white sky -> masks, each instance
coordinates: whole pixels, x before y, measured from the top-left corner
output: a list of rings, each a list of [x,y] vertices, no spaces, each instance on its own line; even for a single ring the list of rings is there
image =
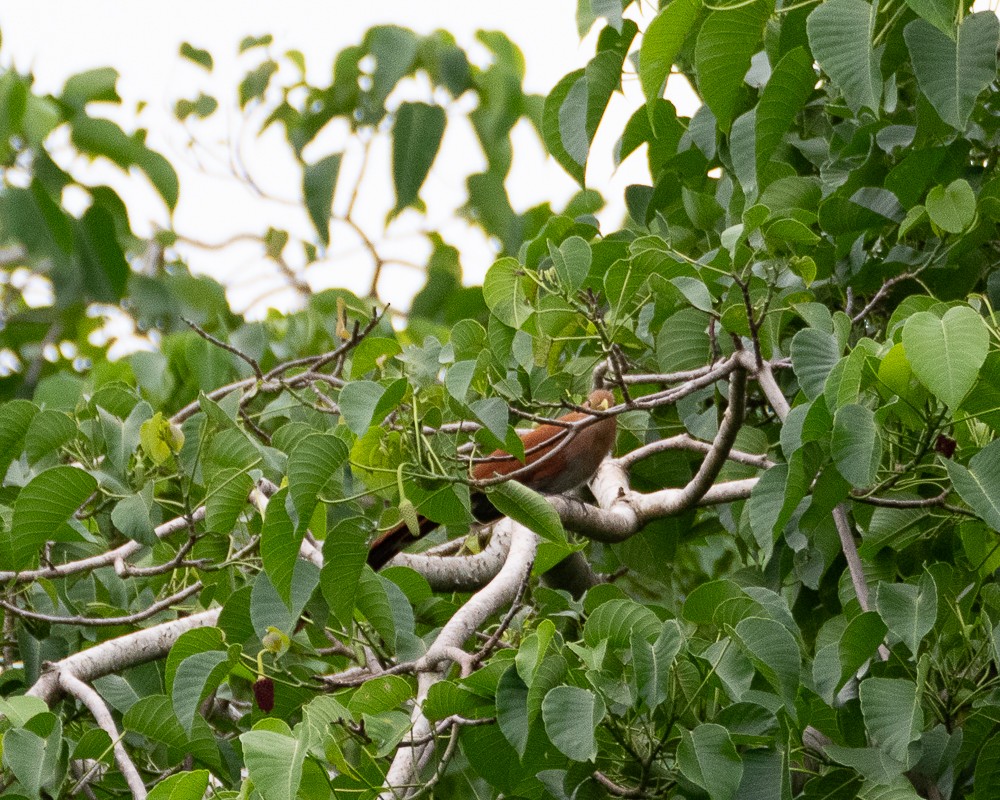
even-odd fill
[[[130,131],[140,126],[149,128],[148,144],[164,153],[179,172],[181,192],[173,223],[177,232],[201,242],[218,243],[240,234],[263,234],[271,225],[310,238],[311,226],[301,206],[301,175],[277,126],[262,138],[256,138],[255,116],[248,126],[234,104],[238,81],[255,60],[235,58],[238,43],[245,35],[274,34],[273,54],[302,50],[312,83],[328,83],[334,56],[345,47],[357,43],[372,24],[395,23],[425,34],[444,27],[475,60],[486,53],[473,39],[476,29],[501,29],[522,49],[527,63],[526,90],[545,95],[564,74],[583,66],[594,55],[594,31],[581,44],[575,27],[575,2],[548,0],[506,0],[502,3],[463,3],[444,0],[358,2],[289,0],[283,3],[216,0],[162,2],[107,0],[4,0],[0,5],[1,63],[36,75],[36,91],[58,91],[70,74],[107,64],[118,68],[122,108],[92,105]],[[385,255],[423,264],[429,248],[420,230],[441,230],[446,240],[460,249],[467,282],[478,283],[495,256],[484,236],[453,213],[465,200],[465,177],[486,164],[471,128],[450,118],[442,148],[421,194],[428,206],[428,220],[407,211],[382,236],[383,221],[394,200],[387,137],[374,149],[354,216]],[[287,308],[294,295],[274,290],[283,283],[256,244],[241,243],[222,250],[179,248],[193,269],[210,273],[228,285],[231,303],[238,312],[252,305],[255,317],[269,304]],[[649,181],[643,149],[614,171],[611,150],[629,116],[643,101],[637,79],[625,81],[625,97],[615,95],[593,145],[587,181],[610,201],[600,218],[606,230],[614,230],[624,215],[623,190],[628,184]],[[531,127],[524,121],[515,129],[514,165],[506,187],[517,212],[549,199],[558,207],[576,191],[575,184],[543,150]],[[55,148],[58,162],[86,183],[110,183],[126,198],[133,227],[141,236],[168,224],[167,211],[141,173],[126,176],[111,164],[72,158],[68,148]],[[336,285],[366,292],[373,265],[350,228],[334,225],[328,257],[307,271],[306,279],[315,290]],[[405,309],[424,276],[409,268],[389,266],[380,281],[380,296]],[[220,100],[220,110],[207,122],[195,122],[186,129],[173,118],[173,105],[179,97],[194,98],[202,89]],[[346,128],[331,124],[304,154],[310,160],[344,149]],[[358,168],[360,151],[346,150],[334,208],[343,211]],[[228,162],[234,141],[253,179],[272,199],[264,199],[232,177]],[[177,55],[182,40],[210,51],[216,60],[212,76]],[[681,77],[673,76],[671,95],[681,114],[692,114],[697,102]],[[411,86],[393,95],[389,103],[418,96],[425,86]],[[655,6],[645,3],[639,29],[649,24]],[[291,246],[285,256],[293,264],[300,260]],[[135,104],[144,100],[149,104],[136,118]],[[189,148],[191,132],[202,146]]]

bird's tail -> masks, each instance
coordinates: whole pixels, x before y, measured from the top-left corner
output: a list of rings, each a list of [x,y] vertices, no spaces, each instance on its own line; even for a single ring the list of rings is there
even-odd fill
[[[414,535],[403,522],[379,536],[371,546],[368,553],[367,562],[372,569],[378,571],[390,561],[409,544],[418,540],[440,525],[421,515],[418,519],[418,534]]]

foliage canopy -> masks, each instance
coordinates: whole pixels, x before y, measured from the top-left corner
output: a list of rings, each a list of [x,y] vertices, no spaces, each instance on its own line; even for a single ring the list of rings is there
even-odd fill
[[[82,185],[54,152],[55,134],[67,132],[72,152],[142,172],[171,209],[181,188],[170,162],[100,112],[118,99],[114,69],[72,76],[58,95],[37,94],[28,75],[0,73],[0,256],[4,264],[0,342],[0,607],[3,615],[0,783],[7,797],[61,797],[82,784],[97,795],[290,798],[439,797],[992,798],[1000,786],[1000,337],[998,17],[946,0],[786,2],[671,0],[638,24],[631,0],[578,0],[579,32],[600,26],[594,57],[541,98],[523,92],[524,57],[502,33],[480,32],[491,61],[477,67],[450,35],[376,26],[337,56],[330,83],[309,84],[300,52],[276,53],[270,35],[245,39],[238,104],[281,130],[302,170],[302,204],[316,230],[307,241],[275,229],[253,232],[302,301],[300,310],[250,322],[230,310],[221,285],[189,272],[174,250],[182,230],[136,237],[124,202],[110,187]],[[358,226],[332,204],[348,143],[390,137],[395,215],[424,213],[420,193],[464,94],[487,167],[468,178],[464,216],[494,240],[500,253],[481,287],[464,286],[458,251],[433,231],[425,283],[407,315],[387,313],[377,295],[384,232],[361,232],[376,269],[370,297],[339,290],[312,294],[287,254],[322,259],[334,225]],[[596,380],[616,390],[618,445],[580,501],[542,497],[509,484],[491,490],[510,517],[488,533],[471,527],[469,458],[501,447],[520,456],[515,427],[580,401]],[[585,182],[594,137],[613,93],[636,75],[647,100],[620,132],[615,159],[646,157],[652,182],[627,188],[628,217],[618,230],[601,230],[595,215],[604,202]],[[525,117],[581,190],[564,208],[513,209],[506,194],[513,125]],[[376,575],[364,562],[373,535],[418,513],[442,525],[422,546]],[[157,337],[158,349],[113,360],[91,335],[103,324],[94,304],[112,304]],[[705,102],[691,118],[679,117],[663,88],[684,75]],[[176,103],[178,120],[211,117],[220,103],[205,93]],[[333,123],[344,129],[342,146],[317,156],[309,145]],[[179,55],[210,71],[214,56],[187,43]],[[87,209],[72,214],[63,201],[70,187],[86,193]],[[400,86],[429,86],[424,100],[398,100]]]

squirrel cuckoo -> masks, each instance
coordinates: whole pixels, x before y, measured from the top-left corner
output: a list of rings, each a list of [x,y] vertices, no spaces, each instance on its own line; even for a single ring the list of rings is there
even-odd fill
[[[576,488],[590,480],[603,460],[613,448],[616,436],[616,418],[605,417],[574,431],[560,425],[545,424],[519,435],[524,444],[525,458],[523,462],[502,450],[495,450],[489,458],[476,464],[471,473],[473,479],[479,481],[509,475],[527,467],[515,480],[542,494],[560,494]],[[433,530],[438,524],[420,516],[418,532],[415,536],[403,522],[379,536],[370,547],[367,562],[375,571],[385,565],[407,545]],[[500,515],[483,493],[474,493],[472,497],[473,513],[481,523],[498,519]],[[615,404],[611,391],[599,389],[590,393],[586,407],[604,410]],[[572,411],[558,418],[558,422],[571,423],[591,418],[586,412]]]

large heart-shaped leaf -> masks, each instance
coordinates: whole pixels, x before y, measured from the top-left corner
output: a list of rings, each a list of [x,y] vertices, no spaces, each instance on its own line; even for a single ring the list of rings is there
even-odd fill
[[[954,39],[923,19],[912,20],[904,30],[904,36],[911,55],[914,71],[921,90],[944,121],[958,130],[964,130],[971,114],[977,97],[996,78],[997,66],[996,50],[1000,33],[1000,24],[995,13],[991,11],[984,11],[968,16],[958,28]]]
[[[989,334],[980,316],[968,306],[959,306],[951,309],[941,319],[930,312],[918,312],[908,319],[903,330],[903,345],[913,370],[922,383],[939,399],[953,409],[957,407],[972,386],[988,352]]]

